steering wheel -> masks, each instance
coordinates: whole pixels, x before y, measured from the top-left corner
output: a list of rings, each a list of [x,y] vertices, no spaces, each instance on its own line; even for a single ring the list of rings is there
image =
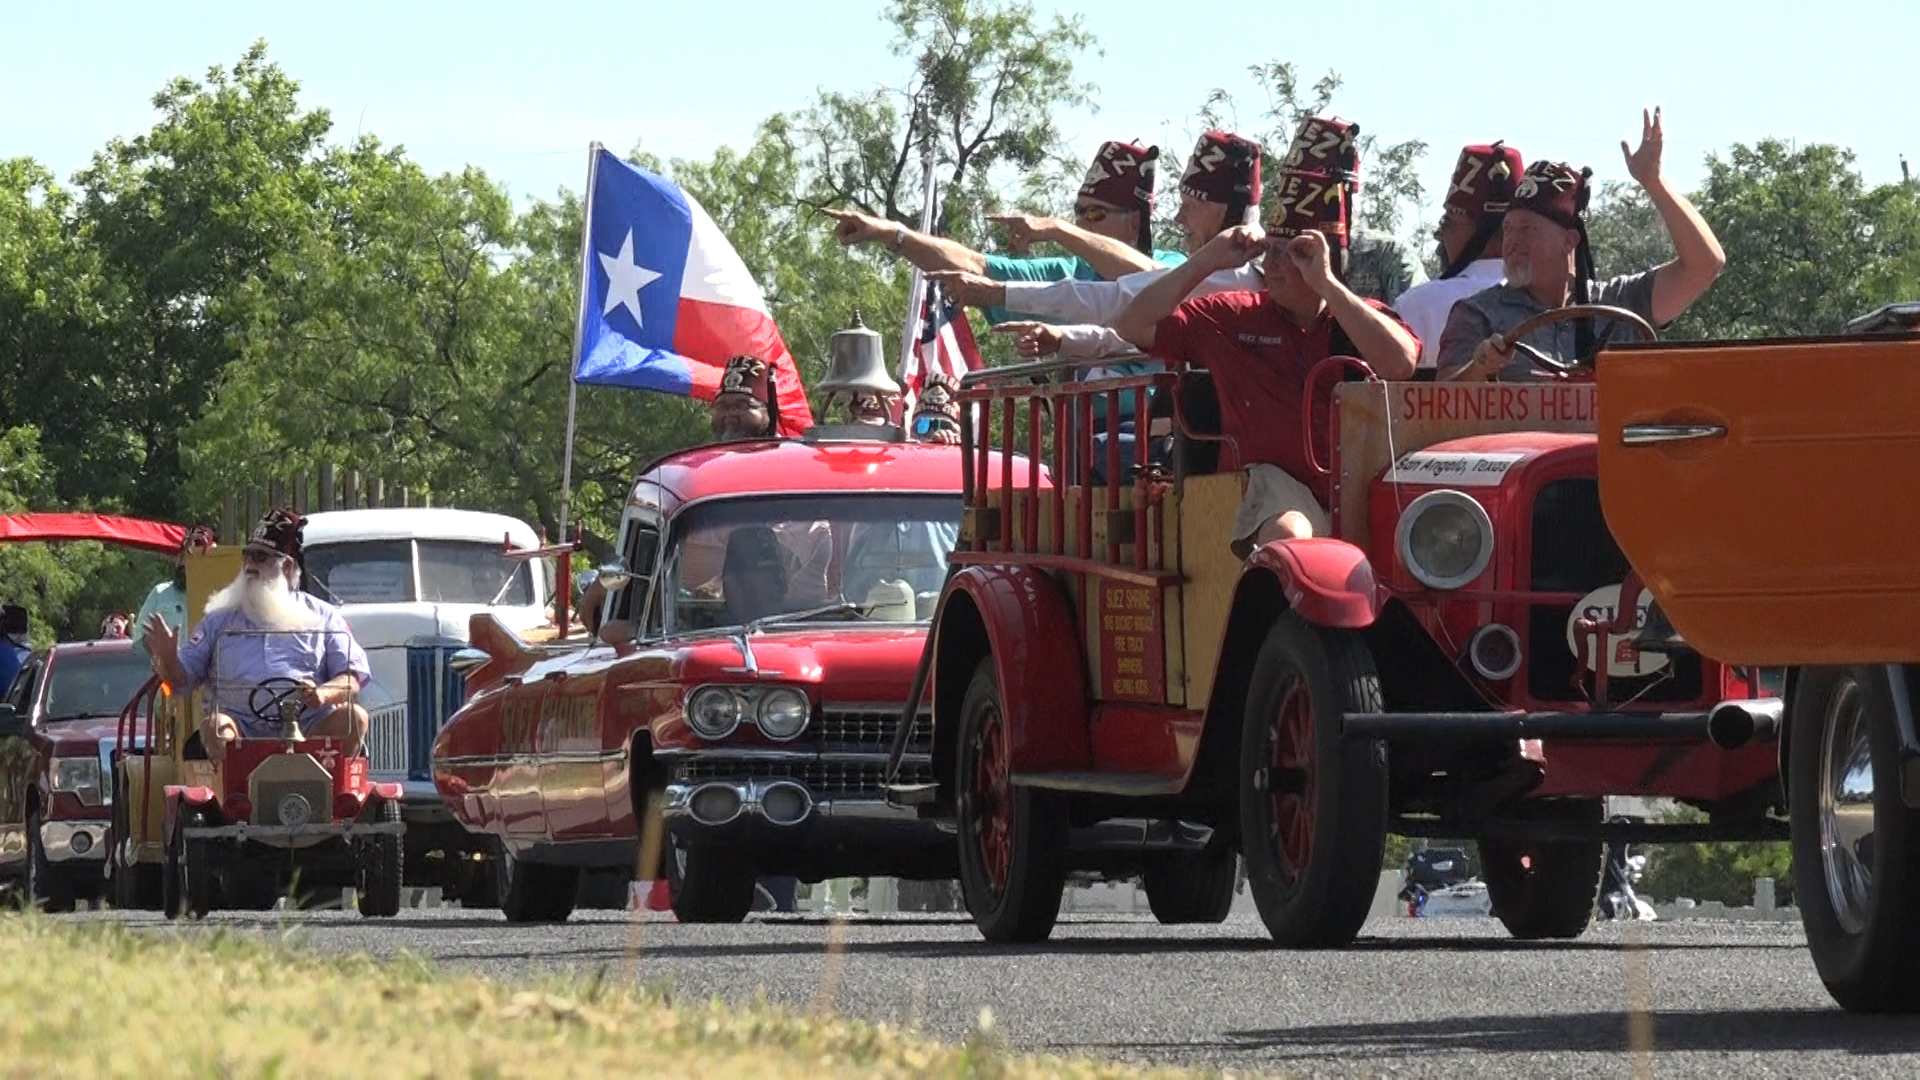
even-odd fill
[[[254,687],[250,693],[248,706],[256,718],[275,723],[283,723],[282,708],[287,702],[296,700],[307,688],[307,684],[295,679],[284,677],[270,677]]]
[[[1615,306],[1591,304],[1579,304],[1548,310],[1525,320],[1501,336],[1513,350],[1521,352],[1539,369],[1552,376],[1563,378],[1592,371],[1594,364],[1593,356],[1564,361],[1549,355],[1521,340],[1539,329],[1569,321],[1604,318],[1627,326],[1638,334],[1640,340],[1657,341],[1659,335],[1646,320],[1634,312]]]

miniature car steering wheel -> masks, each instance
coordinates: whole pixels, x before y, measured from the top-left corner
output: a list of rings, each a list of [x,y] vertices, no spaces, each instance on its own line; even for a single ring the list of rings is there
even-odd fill
[[[258,719],[280,724],[282,718],[281,709],[287,701],[295,700],[308,688],[306,683],[286,677],[271,677],[256,685],[249,694],[248,707]]]
[[[1566,361],[1551,356],[1521,340],[1540,329],[1566,321],[1608,319],[1627,326],[1638,334],[1640,340],[1657,341],[1659,335],[1644,318],[1626,309],[1610,305],[1578,304],[1549,310],[1527,319],[1502,336],[1512,349],[1521,352],[1539,369],[1551,375],[1564,378],[1577,374],[1592,373],[1595,356],[1579,357]]]

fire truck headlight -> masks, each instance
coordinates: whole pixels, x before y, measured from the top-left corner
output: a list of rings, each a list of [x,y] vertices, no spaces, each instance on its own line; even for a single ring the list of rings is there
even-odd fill
[[[742,711],[741,701],[731,688],[720,686],[707,686],[695,690],[687,700],[686,714],[689,725],[698,735],[710,740],[722,739],[731,734],[740,723]]]
[[[805,695],[799,690],[788,687],[778,687],[767,690],[760,699],[757,712],[757,723],[762,733],[771,740],[784,741],[793,739],[803,731],[808,721],[810,709]]]
[[[1460,588],[1478,578],[1493,557],[1494,535],[1491,519],[1480,503],[1462,492],[1445,489],[1428,492],[1415,499],[1401,518],[1396,533],[1396,548],[1412,576],[1428,588],[1447,590]]]

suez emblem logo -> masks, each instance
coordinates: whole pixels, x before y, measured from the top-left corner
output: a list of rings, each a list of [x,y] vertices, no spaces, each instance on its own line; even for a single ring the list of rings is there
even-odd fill
[[[1609,585],[1594,590],[1575,605],[1569,616],[1566,629],[1566,639],[1572,654],[1578,657],[1586,670],[1598,670],[1593,651],[1594,640],[1579,632],[1577,625],[1582,619],[1611,623],[1619,606],[1621,586]],[[1659,671],[1670,662],[1666,655],[1638,650],[1629,635],[1608,635],[1603,646],[1607,655],[1607,673],[1610,678],[1645,676]],[[1633,630],[1637,631],[1646,625],[1652,598],[1651,591],[1642,590],[1633,622]]]
[[[1395,462],[1385,477],[1389,482],[1467,487],[1498,485],[1512,467],[1527,455],[1518,452],[1452,453],[1421,451],[1405,455]]]

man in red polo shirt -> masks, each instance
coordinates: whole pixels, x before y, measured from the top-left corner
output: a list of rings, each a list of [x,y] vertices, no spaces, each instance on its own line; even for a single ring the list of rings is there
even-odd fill
[[[1411,379],[1420,350],[1420,340],[1386,304],[1354,294],[1343,282],[1347,232],[1346,189],[1323,173],[1283,170],[1276,212],[1262,240],[1256,231],[1241,226],[1222,232],[1180,267],[1171,270],[1134,297],[1113,328],[1142,351],[1172,363],[1186,363],[1209,370],[1222,407],[1222,432],[1229,437],[1249,480],[1233,529],[1235,552],[1243,557],[1271,540],[1328,533],[1329,481],[1306,482],[1306,435],[1299,429],[1306,378],[1315,365],[1332,355],[1357,355],[1388,381]],[[1219,293],[1182,301],[1207,275],[1245,263],[1263,247],[1263,290]],[[1328,438],[1323,418],[1315,440]]]

